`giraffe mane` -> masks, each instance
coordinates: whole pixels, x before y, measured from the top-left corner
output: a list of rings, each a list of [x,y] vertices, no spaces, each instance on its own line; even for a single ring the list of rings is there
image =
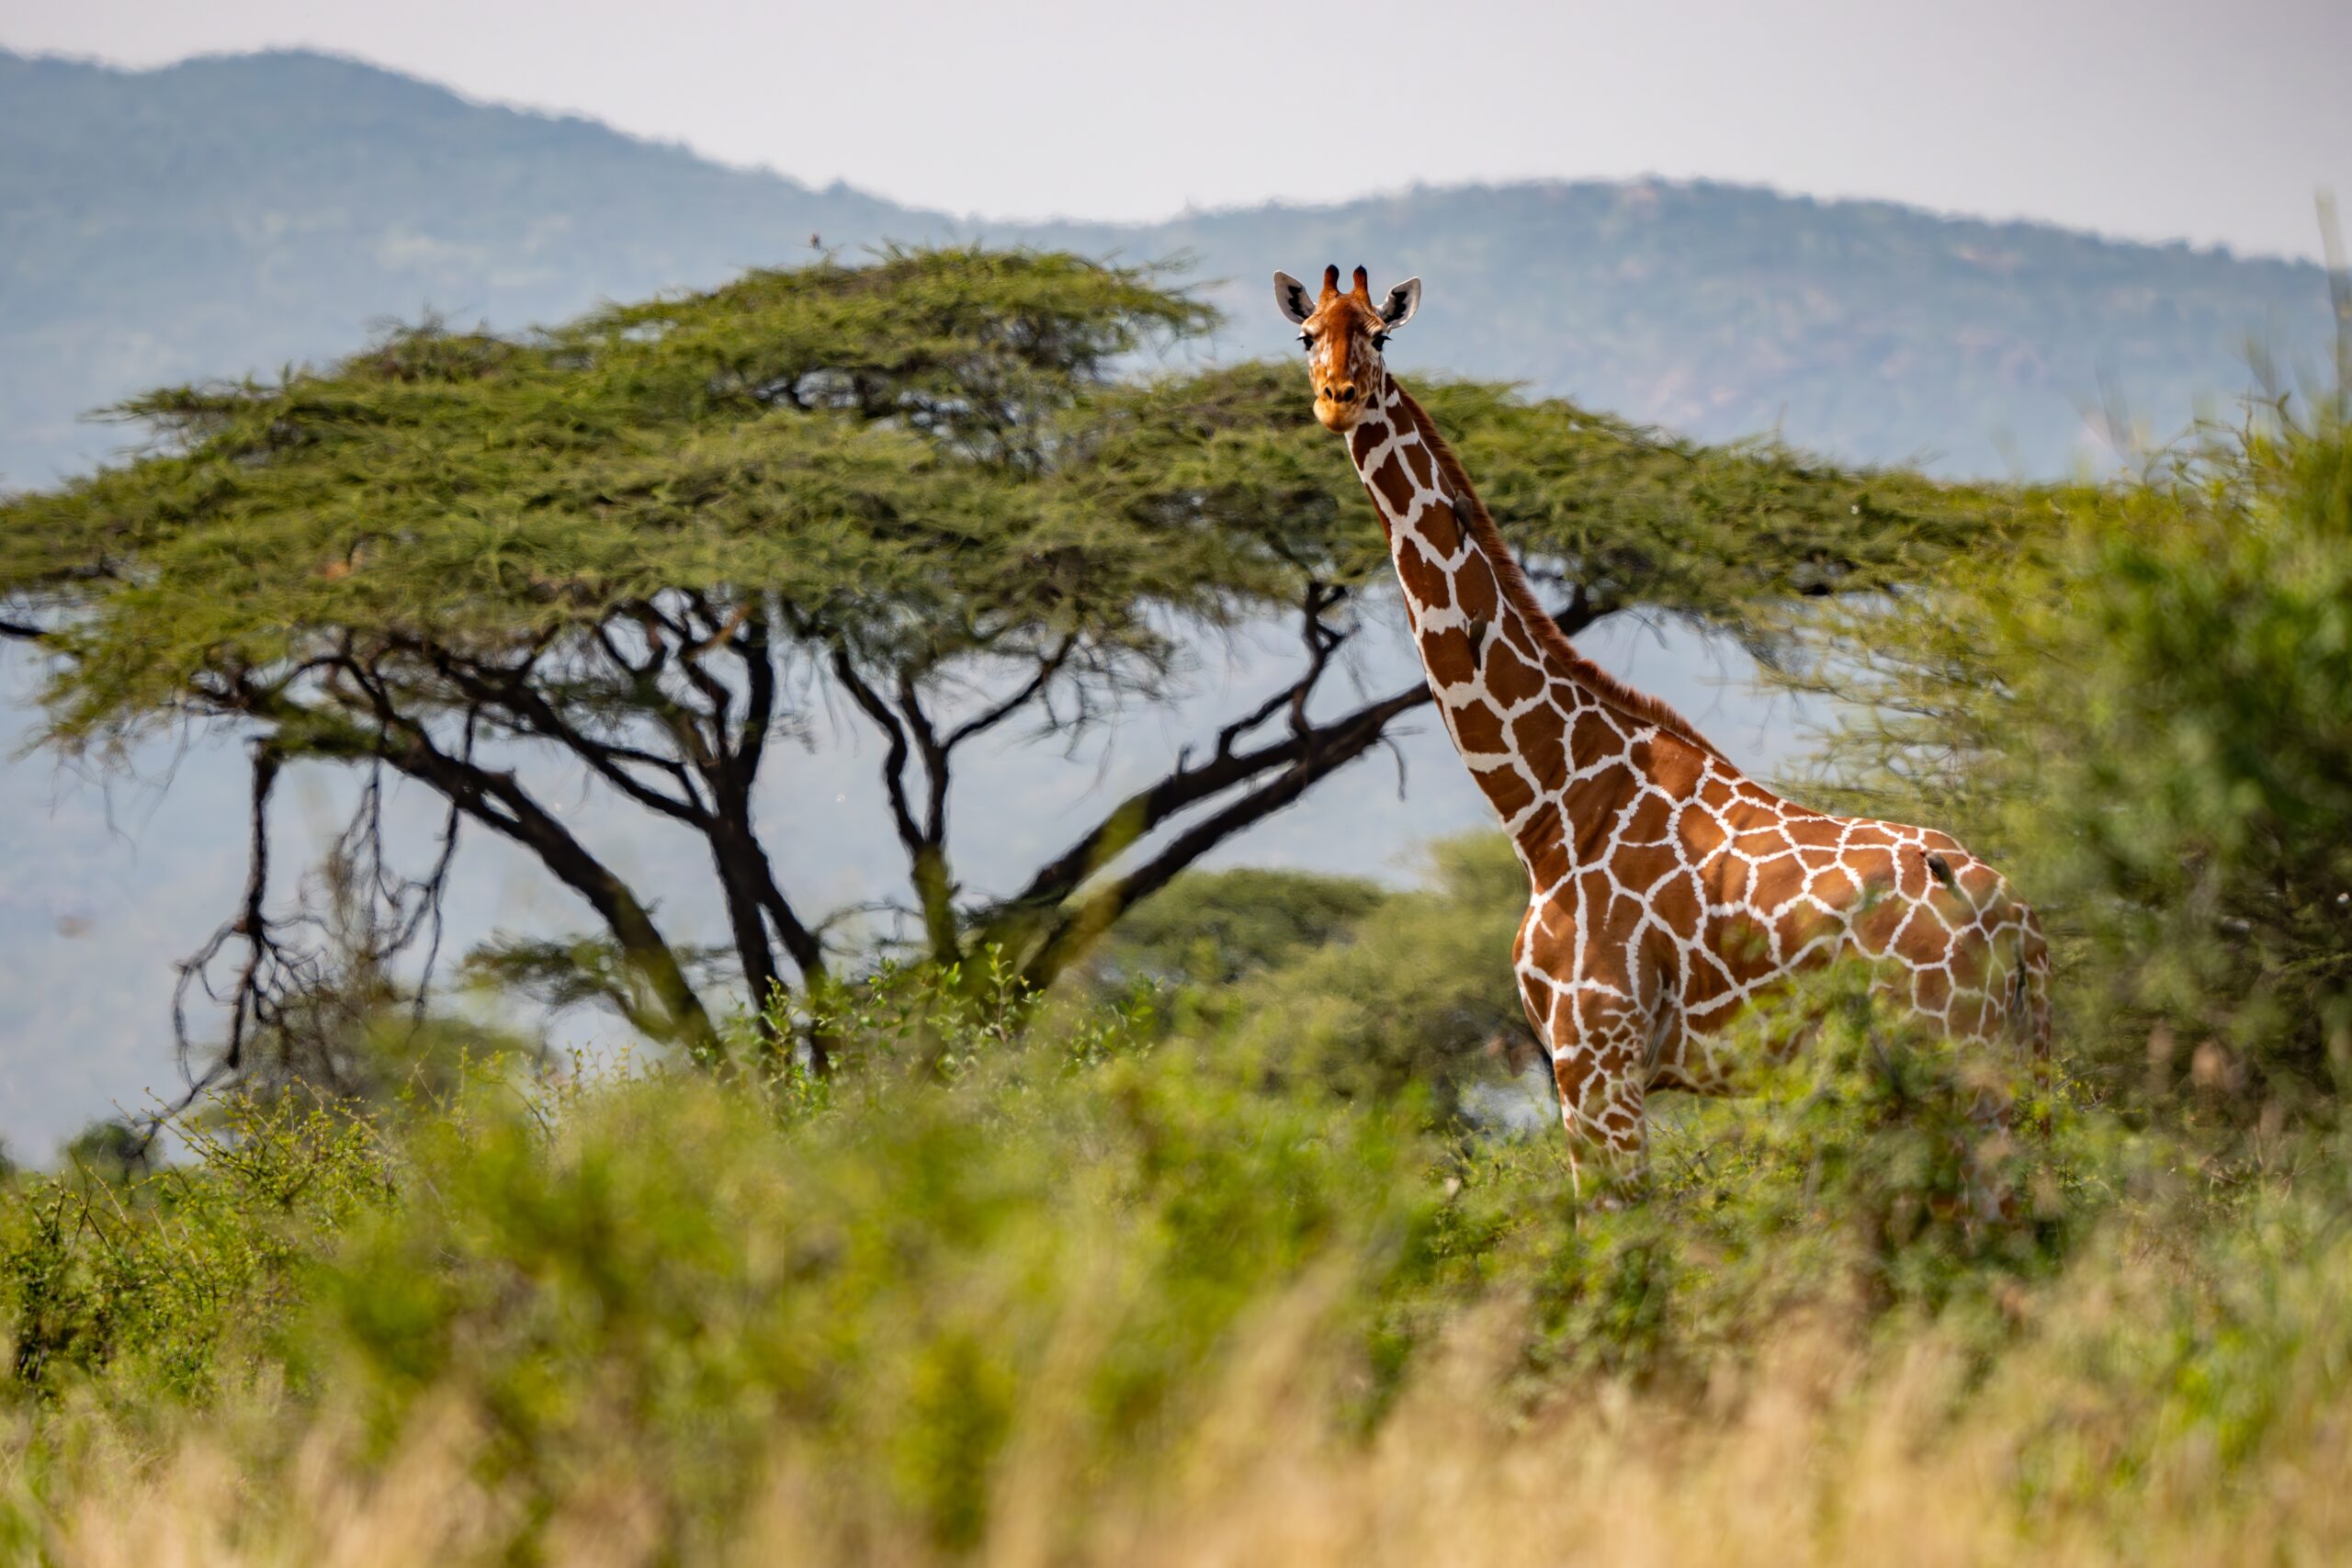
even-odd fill
[[[1565,665],[1569,674],[1623,717],[1657,728],[1728,764],[1728,759],[1678,711],[1658,698],[1634,688],[1581,655],[1539,600],[1460,461],[1428,414],[1408,390],[1391,381],[1456,502],[1458,512],[1494,565],[1501,594],[1521,614],[1547,651]]]

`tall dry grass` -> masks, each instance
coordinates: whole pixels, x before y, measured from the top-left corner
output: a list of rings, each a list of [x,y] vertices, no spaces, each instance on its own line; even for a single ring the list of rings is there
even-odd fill
[[[2034,1303],[2046,1323],[1988,1375],[1934,1329],[1869,1347],[1838,1321],[1793,1325],[1736,1386],[1666,1392],[1600,1382],[1522,1402],[1510,1393],[1521,1335],[1517,1308],[1494,1304],[1456,1324],[1369,1438],[1343,1430],[1340,1363],[1324,1346],[1325,1292],[1306,1285],[1254,1324],[1157,1476],[1101,1487],[1052,1374],[1023,1393],[1021,1427],[999,1475],[986,1536],[967,1557],[944,1553],[887,1497],[778,1448],[771,1479],[731,1535],[690,1552],[711,1563],[1045,1564],[1320,1565],[1589,1563],[1778,1568],[1804,1563],[2320,1563],[2352,1559],[2352,1438],[2324,1367],[2299,1366],[2267,1450],[2252,1462],[2227,1466],[2196,1431],[2153,1446],[2143,1465],[2115,1461],[2146,1411],[2080,1366],[2082,1346],[2135,1306],[2128,1280]],[[45,1554],[78,1568],[225,1568],[232,1563],[412,1568],[504,1560],[524,1502],[492,1481],[481,1430],[456,1400],[435,1405],[387,1460],[368,1463],[356,1435],[330,1422],[313,1428],[283,1466],[242,1470],[220,1438],[198,1432],[154,1463],[99,1461],[46,1527]],[[661,1506],[616,1450],[536,1536],[547,1562],[614,1568],[668,1560]],[[2034,1481],[2023,1457],[2060,1431],[2076,1465]]]

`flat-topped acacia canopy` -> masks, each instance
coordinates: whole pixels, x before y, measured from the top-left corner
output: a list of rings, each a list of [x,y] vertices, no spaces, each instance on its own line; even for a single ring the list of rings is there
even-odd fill
[[[1160,272],[1057,254],[954,248],[750,274],[719,289],[611,309],[528,335],[401,329],[343,362],[266,383],[165,389],[121,407],[157,434],[153,455],[0,507],[0,626],[50,653],[51,739],[84,748],[174,722],[234,723],[254,739],[254,867],[237,913],[200,957],[239,951],[221,1063],[235,1070],[256,1036],[282,1034],[287,990],[308,970],[277,936],[265,853],[269,788],[285,762],[313,758],[398,771],[445,795],[452,815],[517,841],[595,911],[612,963],[594,987],[651,1029],[712,1046],[703,987],[641,899],[491,750],[517,740],[576,761],[603,786],[705,837],[749,998],[826,974],[825,923],[779,886],[764,845],[795,830],[789,813],[752,825],[752,796],[795,692],[837,691],[886,740],[882,778],[907,860],[916,947],[942,962],[997,944],[1032,983],[1047,983],[1114,919],[1205,852],[1369,750],[1427,694],[1419,684],[1349,706],[1327,689],[1335,657],[1361,623],[1342,603],[1388,587],[1380,535],[1340,451],[1308,419],[1295,366],[1195,363],[1214,312]],[[1888,587],[1968,540],[2009,497],[1805,463],[1777,448],[1704,449],[1491,385],[1432,379],[1416,389],[1453,439],[1496,518],[1555,590],[1569,630],[1629,605],[1728,621],[1790,592]],[[1023,887],[984,895],[956,881],[945,824],[959,747],[1006,723],[1059,729],[1167,695],[1177,638],[1205,626],[1294,616],[1303,648],[1295,683],[1201,739],[1157,782],[1085,821]]]

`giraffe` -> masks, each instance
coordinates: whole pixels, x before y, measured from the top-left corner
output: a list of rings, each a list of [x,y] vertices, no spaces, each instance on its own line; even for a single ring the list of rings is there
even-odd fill
[[[1879,986],[1957,1040],[2007,1040],[2046,1054],[2048,953],[2037,918],[1995,870],[1942,831],[1812,811],[1753,782],[1667,705],[1628,687],[1581,657],[1533,593],[1451,448],[1384,364],[1383,348],[1419,307],[1418,277],[1373,302],[1362,266],[1344,293],[1331,265],[1317,297],[1287,274],[1275,273],[1277,302],[1306,346],[1317,422],[1342,437],[1386,534],[1413,635],[1442,717],[1465,764],[1510,833],[1530,877],[1531,897],[1511,956],[1527,1018],[1551,1059],[1573,1166],[1579,1149],[1639,1168],[1645,1145],[1645,1095],[1654,1087],[1735,1094],[1741,1076],[1725,1028],[1744,1007],[1801,971],[1854,953],[1881,964]]]

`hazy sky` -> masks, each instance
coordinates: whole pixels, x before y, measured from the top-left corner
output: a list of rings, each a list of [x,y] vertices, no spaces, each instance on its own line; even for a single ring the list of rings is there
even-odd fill
[[[1877,196],[1990,216],[2030,216],[2132,237],[2219,242],[2250,252],[2317,255],[2312,192],[2328,184],[2352,198],[2352,0],[2143,0],[2131,4],[2067,0],[1651,0],[1648,4],[1431,3],[1275,6],[1199,0],[1181,6],[887,0],[667,0],[660,6],[615,0],[0,0],[0,45],[151,66],[201,52],[301,45],[350,53],[500,102],[582,113],[721,158],[966,214],[1138,219],[1274,197],[1333,199],[1413,183],[1541,176],[1705,175],[1820,195]]]

